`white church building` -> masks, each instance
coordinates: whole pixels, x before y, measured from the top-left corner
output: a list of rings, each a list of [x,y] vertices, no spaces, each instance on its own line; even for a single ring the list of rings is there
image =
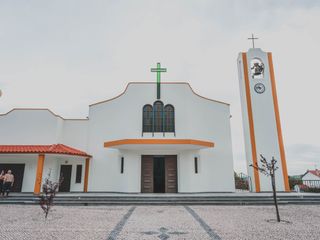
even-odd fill
[[[50,178],[57,181],[61,175],[63,179],[59,192],[114,192],[137,193],[177,193],[200,192],[234,192],[235,188],[230,121],[230,104],[203,97],[195,93],[187,82],[160,82],[160,73],[166,71],[159,65],[152,71],[157,72],[157,83],[147,82],[133,82],[128,84],[124,92],[116,97],[90,105],[88,117],[84,119],[66,119],[47,109],[13,109],[6,113],[0,114],[0,170],[12,169],[16,179],[14,191],[39,193],[44,179],[50,172]],[[281,161],[277,189],[286,192],[286,165],[282,153],[277,123],[274,104],[275,89],[269,83],[269,65],[260,49],[250,49],[247,57],[251,59],[256,58],[253,54],[257,54],[265,66],[261,80],[252,79],[250,61],[243,63],[244,58],[239,59],[239,69],[247,68],[239,73],[247,157],[248,165],[257,162],[260,152],[268,156],[274,156]],[[269,191],[269,182],[248,166],[248,170],[253,182],[252,191]],[[255,82],[260,81],[265,85],[265,94],[255,92],[255,85],[249,86],[247,81]],[[259,116],[264,116],[263,110],[259,110],[259,104],[263,104],[273,114],[274,118],[265,120]],[[248,108],[248,96],[251,102],[251,108]],[[252,129],[256,135],[252,138]],[[264,129],[260,135],[260,128]],[[260,97],[264,99],[254,99]],[[265,143],[268,147],[264,148]]]

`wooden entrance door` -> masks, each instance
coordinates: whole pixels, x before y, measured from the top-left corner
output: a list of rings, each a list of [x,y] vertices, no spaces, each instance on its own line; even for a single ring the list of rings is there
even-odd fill
[[[153,156],[142,156],[141,163],[141,192],[144,193],[153,193]]]
[[[166,156],[165,159],[165,192],[168,193],[177,193],[177,156]]]
[[[59,192],[70,192],[71,175],[72,171],[72,165],[61,165],[60,172],[60,178],[64,179],[63,180],[59,188]]]
[[[141,161],[141,192],[144,193],[176,193],[177,191],[177,156],[175,155],[156,156],[148,155],[143,155]]]
[[[165,158],[163,157],[154,157],[153,160],[153,173],[154,189],[154,193],[165,193]]]
[[[23,178],[24,174],[25,164],[0,164],[0,173],[3,169],[5,172],[5,173],[9,170],[11,170],[13,175],[14,175],[14,182],[13,186],[11,190],[13,192],[21,192],[22,188]]]

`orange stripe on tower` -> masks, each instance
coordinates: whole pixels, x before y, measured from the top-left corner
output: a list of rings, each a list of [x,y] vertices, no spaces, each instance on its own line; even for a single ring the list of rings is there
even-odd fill
[[[258,165],[257,160],[257,155],[255,137],[254,126],[252,110],[251,96],[250,91],[250,85],[248,77],[248,68],[247,57],[246,53],[242,53],[242,57],[244,70],[244,76],[246,93],[247,107],[248,116],[250,133],[250,137],[252,153],[252,157],[253,165],[257,166]],[[254,180],[255,184],[256,192],[260,192],[260,181],[259,174],[258,170],[255,168],[253,169],[254,173]]]
[[[39,154],[38,159],[36,175],[34,190],[34,194],[39,194],[41,189],[42,178],[43,172],[43,168],[44,164],[45,156],[44,154]]]
[[[280,118],[279,109],[277,97],[275,80],[273,64],[272,58],[272,54],[268,52],[268,59],[270,74],[272,90],[272,92],[274,107],[276,123],[278,136],[278,141],[279,145],[280,153],[282,168],[283,177],[284,181],[285,191],[290,191],[290,189],[288,179],[287,167],[285,154],[283,141],[282,132],[280,121]]]
[[[84,184],[84,192],[87,192],[88,190],[88,182],[89,170],[90,158],[86,158],[85,163],[85,169]]]

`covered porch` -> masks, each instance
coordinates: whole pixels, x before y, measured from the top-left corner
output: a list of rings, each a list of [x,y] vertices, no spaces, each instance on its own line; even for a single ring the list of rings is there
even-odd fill
[[[58,181],[61,175],[63,175],[63,181],[59,189],[62,192],[87,192],[88,186],[89,167],[91,156],[85,152],[62,144],[54,144],[50,145],[0,145],[0,170],[8,171],[10,168],[15,176],[15,183],[13,189],[16,192],[32,192],[38,195],[41,191],[41,187],[44,179],[50,175],[50,180]]]
[[[103,146],[111,151],[118,150],[121,174],[123,174],[125,168],[127,173],[131,175],[131,181],[135,180],[135,185],[129,190],[144,193],[163,193],[161,194],[192,191],[190,182],[195,185],[200,183],[202,175],[198,174],[200,168],[206,166],[204,162],[204,157],[200,163],[201,150],[209,151],[214,147],[214,143],[210,141],[191,139],[171,139],[167,138],[159,139],[152,139],[143,138],[139,139],[123,139],[105,142]],[[205,178],[203,181],[209,182]],[[197,189],[196,185],[193,189]]]

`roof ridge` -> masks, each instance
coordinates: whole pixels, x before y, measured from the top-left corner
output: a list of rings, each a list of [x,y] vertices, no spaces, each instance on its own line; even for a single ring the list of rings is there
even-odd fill
[[[0,145],[0,154],[15,154],[28,153],[49,154],[60,154],[73,155],[80,156],[89,157],[91,158],[92,156],[81,150],[74,148],[68,146],[63,144],[54,144],[50,145]]]

